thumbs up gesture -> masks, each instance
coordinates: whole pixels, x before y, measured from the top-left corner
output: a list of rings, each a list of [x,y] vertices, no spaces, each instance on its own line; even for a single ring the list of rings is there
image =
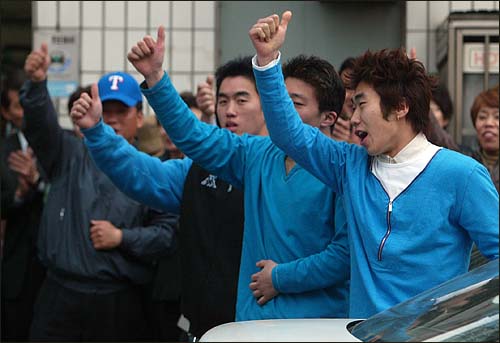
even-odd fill
[[[47,77],[47,71],[49,67],[50,63],[50,58],[48,54],[48,47],[46,43],[42,43],[41,48],[37,50],[31,52],[26,59],[24,69],[30,79],[35,82],[39,82],[45,80]]]
[[[139,73],[141,73],[145,78],[146,82],[150,88],[154,86],[162,78],[164,73],[162,67],[165,50],[165,29],[163,26],[159,26],[157,33],[157,38],[156,40],[149,35],[145,36],[142,40],[132,47],[127,56],[128,59]]]
[[[282,14],[281,21],[277,13],[264,18],[259,19],[255,25],[253,25],[249,32],[250,39],[255,48],[257,55],[257,61],[260,66],[263,66],[267,64],[278,57],[278,52],[285,40],[286,33],[288,24],[292,17],[292,11],[286,11]]]
[[[208,75],[205,82],[199,83],[197,86],[196,101],[198,106],[203,113],[208,117],[210,117],[215,114],[215,96],[213,88],[214,79],[213,75]]]
[[[99,121],[102,115],[102,106],[98,91],[98,86],[94,83],[91,87],[91,95],[86,93],[82,93],[79,99],[75,101],[70,112],[73,123],[82,129],[90,128],[96,125]]]

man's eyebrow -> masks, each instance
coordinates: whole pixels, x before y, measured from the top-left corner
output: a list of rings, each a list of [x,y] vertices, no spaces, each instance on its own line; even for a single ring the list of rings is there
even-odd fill
[[[293,98],[305,99],[305,96],[301,94],[297,93],[289,93],[289,95],[292,99]]]
[[[357,94],[352,97],[352,102],[354,103],[358,103],[361,99],[365,97],[365,94],[362,92]]]
[[[246,91],[238,91],[236,92],[231,94],[227,94],[223,92],[219,92],[219,97],[224,97],[228,98],[232,96],[232,97],[245,96],[250,96],[250,93]]]

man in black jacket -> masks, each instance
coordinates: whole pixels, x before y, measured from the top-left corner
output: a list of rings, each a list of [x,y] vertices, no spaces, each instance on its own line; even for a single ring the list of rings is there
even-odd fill
[[[113,184],[95,165],[81,139],[64,130],[58,125],[57,116],[47,90],[47,72],[50,62],[47,45],[43,43],[41,49],[33,51],[26,60],[25,69],[30,80],[26,82],[21,91],[21,103],[25,112],[25,135],[47,174],[51,187],[43,214],[38,239],[39,257],[47,269],[47,277],[40,291],[29,338],[39,341],[139,341],[147,338],[140,287],[151,280],[155,259],[172,251],[175,221],[166,214],[149,209],[125,196]],[[142,124],[142,97],[137,82],[128,74],[118,72],[105,75],[99,80],[99,91],[102,97],[104,121],[129,142],[134,143],[137,128]]]
[[[25,78],[20,72],[9,75],[2,87],[1,98],[1,107],[2,119],[10,125],[10,132],[0,139],[1,218],[5,223],[5,231],[1,269],[1,341],[27,341],[32,317],[34,300],[44,278],[45,272],[37,256],[35,243],[43,207],[43,201],[45,188],[43,173],[21,130],[23,121],[23,110],[19,103],[19,92]]]

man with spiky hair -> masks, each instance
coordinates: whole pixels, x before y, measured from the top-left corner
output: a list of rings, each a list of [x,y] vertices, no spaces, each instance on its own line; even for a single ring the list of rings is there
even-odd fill
[[[355,90],[353,97],[354,112],[351,119],[355,134],[361,139],[361,146],[347,144],[326,138],[318,130],[302,122],[287,91],[280,66],[280,51],[292,13],[286,10],[281,17],[275,14],[259,20],[248,33],[256,51],[254,70],[270,136],[273,142],[319,179],[344,197],[348,226],[351,260],[350,316],[365,318],[384,310],[417,294],[467,271],[473,240],[490,260],[498,258],[498,195],[485,168],[469,157],[431,144],[422,133],[428,122],[432,82],[421,62],[409,58],[402,49],[367,52],[357,58],[350,76],[352,85]]]

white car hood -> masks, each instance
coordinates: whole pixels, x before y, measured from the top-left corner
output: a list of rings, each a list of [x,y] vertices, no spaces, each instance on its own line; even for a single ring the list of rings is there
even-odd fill
[[[350,334],[346,328],[348,324],[358,319],[272,319],[270,320],[242,321],[223,324],[211,329],[202,336],[200,340],[202,342],[298,342],[360,342],[360,340]]]

